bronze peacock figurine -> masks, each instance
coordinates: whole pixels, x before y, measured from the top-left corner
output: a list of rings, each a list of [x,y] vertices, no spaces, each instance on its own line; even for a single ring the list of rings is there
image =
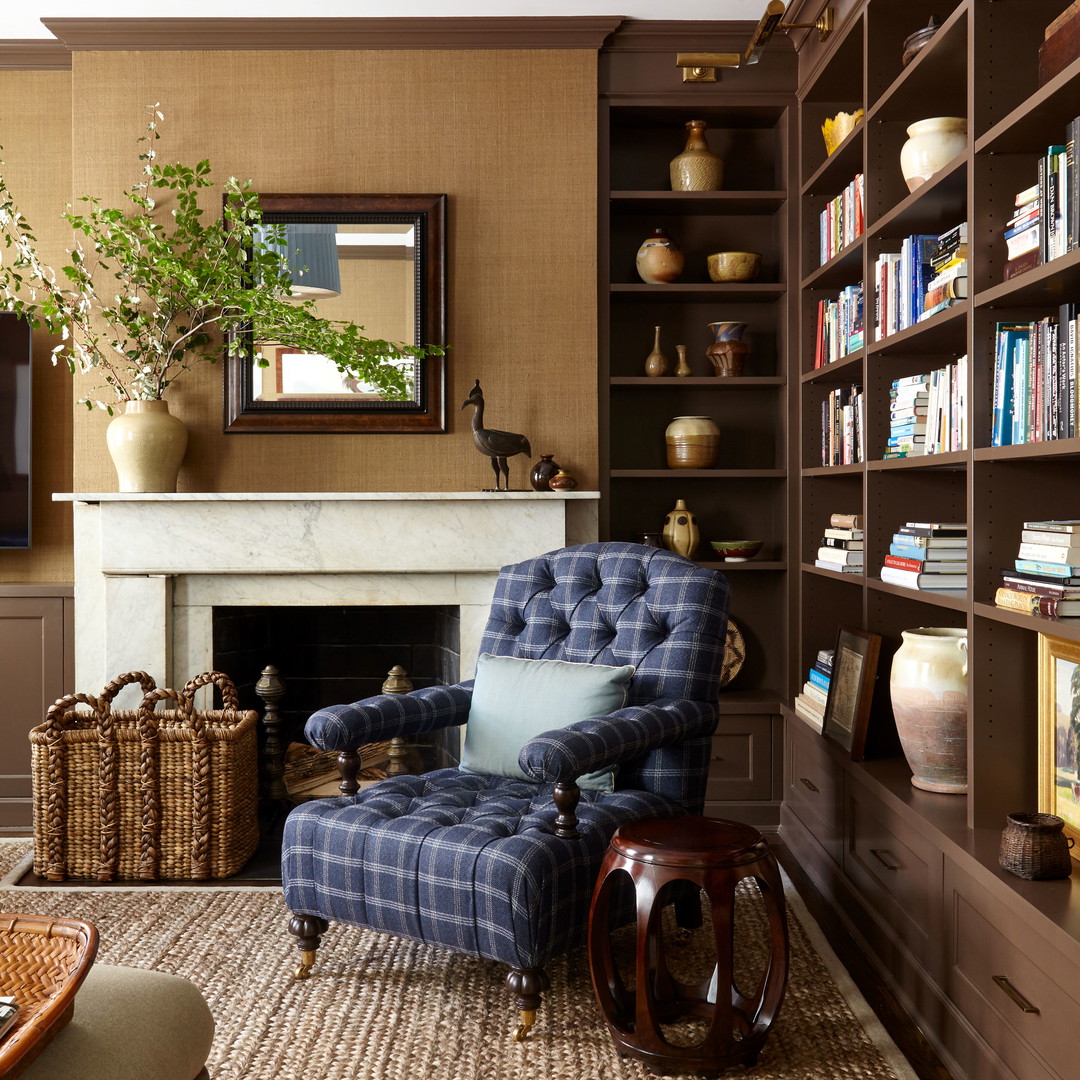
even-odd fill
[[[461,408],[473,406],[472,429],[474,443],[478,450],[490,458],[496,478],[496,486],[494,490],[509,490],[509,472],[507,459],[518,454],[524,454],[531,458],[531,448],[528,439],[523,435],[484,427],[484,414],[485,402],[478,378],[473,388]],[[500,475],[504,486],[500,488]]]

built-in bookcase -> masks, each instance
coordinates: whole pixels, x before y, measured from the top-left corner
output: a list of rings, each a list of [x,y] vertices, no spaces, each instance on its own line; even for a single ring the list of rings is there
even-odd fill
[[[859,938],[958,1075],[1007,1078],[1068,1077],[1075,1063],[1063,1053],[1077,1000],[1043,1001],[1038,1026],[990,976],[1009,976],[1036,997],[1049,978],[1074,987],[1080,980],[1080,900],[1066,883],[1026,883],[999,868],[996,847],[1008,812],[1038,806],[1038,634],[1080,641],[1080,621],[1027,616],[992,605],[1002,569],[1014,560],[1024,519],[1080,516],[1080,439],[1000,447],[990,445],[996,323],[1056,316],[1059,303],[1080,300],[1080,254],[1075,251],[1006,281],[1004,230],[1018,192],[1034,182],[1036,163],[1080,109],[1080,60],[1040,88],[1036,58],[1044,27],[1066,7],[1065,0],[954,0],[950,2],[869,0],[839,6],[837,32],[824,45],[807,38],[800,55],[799,351],[792,388],[798,417],[796,498],[801,563],[796,591],[797,648],[792,682],[798,689],[818,650],[832,643],[841,622],[882,634],[884,645],[871,727],[885,736],[894,731],[886,692],[890,665],[904,629],[925,626],[967,627],[969,643],[968,795],[939,795],[915,790],[898,745],[856,764],[789,710],[783,837],[833,899]],[[968,221],[970,298],[882,340],[875,340],[873,271],[877,258],[913,233],[938,233]],[[917,458],[884,460],[892,380],[930,371],[967,354],[970,442],[966,449]],[[878,574],[892,534],[907,520],[969,522],[969,585],[964,592],[919,592],[883,583]],[[821,297],[860,279],[866,282],[866,341],[861,351],[815,370],[810,329]],[[898,164],[907,124],[936,114],[968,118],[968,147],[923,186],[909,193]],[[866,400],[866,463],[833,467],[820,465],[820,404],[831,389],[861,384]],[[859,171],[866,173],[865,232],[821,266],[818,234],[821,206]],[[861,513],[865,520],[866,574],[839,574],[812,566],[821,530],[833,512]],[[865,121],[828,157],[819,127],[828,115],[865,108]],[[903,41],[933,16],[942,26],[906,68],[901,63]]]

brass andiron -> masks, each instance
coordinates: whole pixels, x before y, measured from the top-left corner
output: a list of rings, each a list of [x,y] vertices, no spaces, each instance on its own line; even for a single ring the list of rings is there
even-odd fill
[[[407,775],[411,772],[408,762],[409,750],[403,737],[395,737],[390,740],[389,752],[389,762],[386,769],[387,777]],[[381,689],[383,694],[402,694],[411,692],[413,687],[405,669],[398,664],[390,669]]]
[[[268,809],[289,802],[288,792],[284,782],[284,751],[280,733],[282,719],[278,710],[279,703],[285,692],[285,684],[275,666],[267,664],[255,686],[255,692],[263,702],[264,708],[262,722],[266,733],[263,751],[262,796]]]

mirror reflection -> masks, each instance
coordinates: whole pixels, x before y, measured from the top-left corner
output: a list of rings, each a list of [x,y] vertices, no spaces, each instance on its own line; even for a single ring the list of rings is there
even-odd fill
[[[261,196],[264,244],[279,249],[289,262],[298,299],[314,301],[319,316],[361,325],[365,337],[387,341],[386,361],[400,366],[407,390],[403,398],[388,401],[374,386],[341,371],[326,356],[302,352],[262,337],[254,326],[246,360],[236,362],[226,378],[226,430],[445,431],[444,359],[435,355],[421,359],[395,354],[392,345],[444,345],[444,196]]]

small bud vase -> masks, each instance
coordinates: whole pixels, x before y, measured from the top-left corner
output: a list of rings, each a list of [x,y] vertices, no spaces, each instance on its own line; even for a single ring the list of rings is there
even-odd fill
[[[687,558],[692,559],[698,547],[700,536],[695,516],[687,507],[683,499],[678,499],[673,509],[667,514],[662,535],[665,547]]]
[[[106,429],[106,443],[116,469],[121,492],[175,492],[178,472],[186,450],[188,433],[182,421],[170,414],[167,402],[163,400],[137,400],[126,402],[124,412],[114,417]]]
[[[686,124],[688,135],[684,150],[670,161],[669,169],[672,191],[703,191],[720,190],[723,184],[724,162],[720,157],[710,151],[705,134],[707,123],[701,120],[690,120]]]
[[[692,370],[687,359],[686,352],[686,345],[676,345],[677,361],[675,375],[681,377],[687,377],[692,374]]]
[[[670,363],[669,359],[662,349],[660,343],[661,327],[657,325],[654,329],[654,347],[645,360],[645,375],[651,377],[660,377],[669,374],[670,368]]]

